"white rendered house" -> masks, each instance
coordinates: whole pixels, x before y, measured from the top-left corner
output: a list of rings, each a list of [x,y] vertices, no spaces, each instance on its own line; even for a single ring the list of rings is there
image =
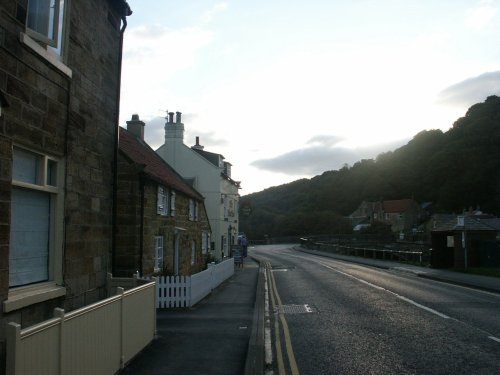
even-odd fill
[[[218,260],[230,255],[230,245],[236,243],[239,229],[238,216],[238,210],[240,182],[231,179],[231,164],[225,161],[223,155],[206,151],[200,144],[197,136],[195,146],[189,147],[184,144],[184,125],[181,121],[181,113],[177,111],[174,122],[174,112],[169,112],[165,126],[165,143],[155,151],[187,181],[191,182],[193,187],[205,197],[205,205],[212,230],[212,235],[211,239],[213,256]]]

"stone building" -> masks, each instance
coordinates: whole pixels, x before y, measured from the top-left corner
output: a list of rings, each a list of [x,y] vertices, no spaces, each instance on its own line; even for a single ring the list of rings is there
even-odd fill
[[[218,260],[230,254],[231,246],[236,243],[239,230],[239,197],[240,182],[232,179],[231,174],[231,164],[225,160],[223,155],[204,150],[197,136],[195,145],[189,147],[184,144],[184,125],[182,121],[180,112],[176,112],[176,117],[174,122],[174,113],[170,111],[165,126],[165,143],[155,151],[182,176],[193,181],[193,186],[205,197],[205,203],[212,231],[212,241],[211,246],[213,256]]]
[[[3,0],[0,4],[0,90],[2,101],[0,124],[0,328],[0,374],[5,367],[5,323],[12,321],[26,327],[51,317],[55,307],[72,310],[106,297],[106,275],[110,271],[113,254],[113,209],[114,163],[117,147],[119,99],[123,34],[131,10],[125,0],[48,1],[34,0]]]
[[[202,195],[195,190],[157,154],[144,141],[144,122],[140,121],[138,115],[133,115],[132,120],[127,122],[127,130],[120,128],[119,149],[117,209],[118,208],[117,222],[118,226],[115,269],[118,276],[129,276],[138,270],[141,275],[166,274],[171,275],[189,275],[201,271],[206,265],[210,240],[210,227]]]
[[[349,216],[354,228],[359,227],[368,226],[375,221],[381,222],[390,225],[392,232],[404,235],[410,233],[412,229],[421,224],[425,216],[423,211],[417,202],[412,199],[401,199],[397,200],[388,200],[371,202],[369,201],[363,201],[357,209]]]

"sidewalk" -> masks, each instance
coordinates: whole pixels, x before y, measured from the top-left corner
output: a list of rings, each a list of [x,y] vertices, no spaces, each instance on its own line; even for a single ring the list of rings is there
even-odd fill
[[[500,278],[478,275],[462,273],[443,269],[437,269],[417,266],[382,260],[344,255],[315,250],[307,249],[296,245],[295,250],[351,262],[386,269],[391,269],[396,271],[413,273],[419,277],[431,279],[438,281],[484,290],[500,294]]]
[[[236,267],[235,274],[216,289],[206,298],[190,309],[157,310],[157,338],[131,361],[118,375],[190,374],[198,374],[225,374],[229,375],[244,374],[247,354],[252,347],[252,328],[254,317],[254,307],[256,303],[256,293],[259,276],[259,265],[249,257],[244,259],[244,268]]]

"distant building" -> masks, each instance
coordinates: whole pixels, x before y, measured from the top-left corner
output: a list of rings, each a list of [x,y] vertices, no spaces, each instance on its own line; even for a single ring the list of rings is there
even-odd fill
[[[144,141],[144,122],[140,121],[138,115],[134,115],[127,123],[127,130],[120,128],[120,143],[117,205],[118,209],[117,222],[117,245],[115,261],[115,275],[120,276],[130,276],[137,271],[142,275],[150,276],[154,274],[189,275],[201,271],[206,264],[210,240],[210,228],[204,204],[204,198],[176,172],[151,148]]]
[[[349,217],[354,228],[362,228],[373,223],[374,221],[378,221],[390,225],[392,232],[405,234],[421,223],[424,216],[424,212],[417,202],[412,199],[402,199],[398,200],[390,200],[370,202],[364,200],[357,209]]]
[[[107,297],[106,279],[112,267],[114,162],[117,143],[122,42],[127,18],[132,12],[124,0],[51,1],[2,1],[0,7],[0,167],[0,325],[0,373],[5,373],[5,327],[7,322],[17,322],[24,328],[53,317],[54,307],[70,311]]]
[[[456,215],[447,221],[439,223],[431,232],[432,244],[432,256],[431,263],[433,267],[455,267],[459,268],[470,267],[500,267],[500,218],[482,215]]]
[[[205,197],[205,203],[212,232],[212,255],[218,260],[229,255],[231,245],[235,244],[239,230],[238,210],[240,182],[231,179],[231,165],[221,154],[205,151],[197,136],[195,146],[189,147],[184,144],[184,125],[181,120],[181,113],[177,111],[174,123],[174,113],[170,111],[165,126],[165,143],[155,151],[183,177],[190,180],[195,188]]]

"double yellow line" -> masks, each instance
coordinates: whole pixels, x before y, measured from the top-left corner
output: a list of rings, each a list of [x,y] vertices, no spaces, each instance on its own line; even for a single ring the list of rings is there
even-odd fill
[[[293,350],[289,329],[284,313],[280,296],[277,290],[276,283],[272,271],[271,262],[265,262],[265,267],[269,288],[270,297],[273,310],[278,313],[279,319],[275,318],[274,321],[275,345],[278,369],[280,375],[286,374],[281,343],[280,326],[280,321],[282,327],[287,355],[290,369],[292,375],[300,375]]]

